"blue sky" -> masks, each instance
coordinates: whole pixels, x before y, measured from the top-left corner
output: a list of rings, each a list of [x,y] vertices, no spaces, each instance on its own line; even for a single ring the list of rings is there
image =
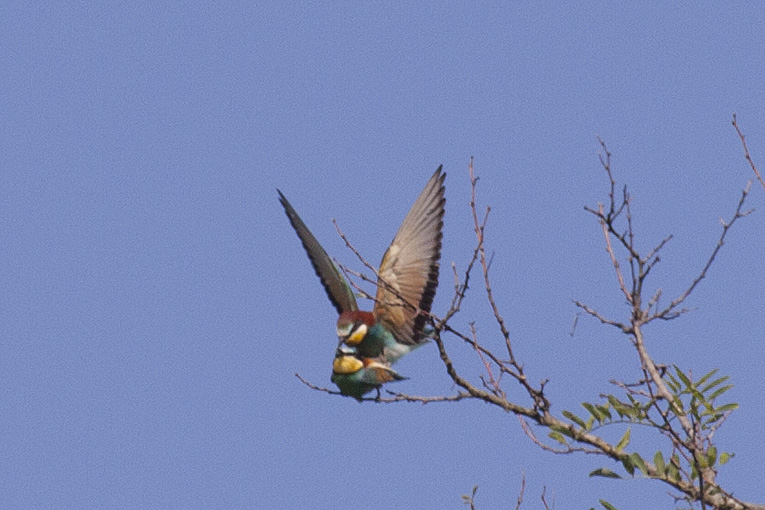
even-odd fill
[[[765,168],[765,12],[758,3],[617,5],[605,2],[492,4],[235,2],[216,4],[137,2],[7,2],[0,6],[0,378],[0,508],[463,508],[460,496],[476,485],[481,509],[512,508],[525,471],[527,508],[538,508],[543,486],[558,508],[590,508],[602,497],[622,508],[672,508],[664,486],[645,480],[620,482],[587,478],[588,471],[611,463],[585,456],[556,457],[530,444],[515,418],[473,401],[449,405],[376,405],[315,393],[298,382],[295,372],[320,385],[329,385],[336,317],[277,201],[276,187],[282,190],[331,255],[358,267],[331,226],[333,217],[370,261],[378,261],[419,190],[440,163],[448,174],[443,262],[464,269],[472,250],[467,163],[474,155],[481,206],[492,205],[487,244],[494,255],[494,287],[520,357],[533,381],[546,378],[556,413],[610,390],[609,378],[638,378],[638,361],[624,337],[583,317],[570,337],[576,298],[623,319],[624,309],[597,223],[583,208],[604,199],[607,183],[597,160],[599,135],[612,151],[616,178],[630,187],[639,246],[645,249],[674,233],[651,282],[668,299],[679,294],[703,266],[751,173],[729,120],[735,111],[757,161]],[[765,190],[753,187],[749,205],[760,209],[734,228],[716,264],[689,301],[693,314],[647,328],[647,344],[657,360],[703,373],[717,366],[734,378],[730,398],[742,404],[717,435],[721,449],[737,453],[719,480],[742,499],[764,502],[761,437],[765,400],[762,390]],[[411,378],[394,389],[420,395],[448,394],[454,390],[431,344],[400,361],[397,370]],[[500,345],[485,299],[476,285],[454,326],[475,322],[485,344]],[[476,380],[481,370],[473,355],[453,338],[447,341],[460,371]],[[436,314],[447,310],[452,282],[445,278],[433,303]]]

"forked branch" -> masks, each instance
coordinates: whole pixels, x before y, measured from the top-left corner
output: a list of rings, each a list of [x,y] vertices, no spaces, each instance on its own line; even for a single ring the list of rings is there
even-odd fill
[[[458,389],[454,394],[441,396],[418,396],[387,391],[387,396],[361,399],[381,403],[414,402],[423,404],[478,399],[516,415],[525,434],[542,449],[559,454],[579,452],[604,456],[622,463],[629,474],[638,473],[661,481],[678,491],[678,498],[692,504],[701,502],[702,508],[765,510],[765,506],[743,503],[716,484],[716,450],[711,439],[733,408],[729,405],[715,407],[714,399],[723,392],[713,390],[724,378],[710,382],[711,373],[696,381],[676,367],[672,369],[657,363],[648,351],[643,327],[655,319],[671,320],[688,310],[682,307],[708,273],[735,223],[750,213],[745,206],[751,182],[743,189],[732,217],[722,223],[722,231],[702,269],[683,292],[663,308],[659,307],[660,289],[647,296],[645,285],[653,267],[660,262],[659,254],[673,236],[666,236],[644,255],[636,247],[630,197],[624,186],[619,197],[611,165],[611,154],[601,139],[600,161],[608,179],[608,203],[584,208],[596,217],[617,284],[629,310],[629,318],[619,321],[599,312],[596,307],[577,301],[576,306],[602,323],[617,328],[629,339],[637,355],[640,377],[637,383],[613,382],[624,396],[602,395],[604,404],[582,404],[592,416],[585,420],[565,410],[560,418],[550,413],[551,403],[544,391],[546,380],[534,385],[527,378],[523,365],[514,355],[510,331],[495,298],[490,276],[491,261],[486,252],[486,233],[490,208],[479,214],[477,203],[477,179],[471,159],[468,169],[471,188],[469,203],[476,243],[463,274],[452,264],[454,286],[449,308],[442,317],[429,313],[430,322],[435,330],[432,337],[447,375]],[[484,291],[503,345],[500,354],[481,342],[472,323],[468,334],[460,331],[450,324],[459,312],[470,287],[474,267],[480,267]],[[669,441],[671,456],[665,461],[660,452],[652,463],[635,453],[628,452],[629,430],[616,445],[599,436],[600,429],[610,425],[622,426],[626,424],[642,425],[653,428]],[[450,335],[475,352],[484,368],[476,384],[458,370],[446,347],[443,337]],[[393,288],[380,279],[375,267],[364,259],[335,223],[340,237],[374,277],[340,266],[345,273],[363,281]],[[751,157],[734,115],[733,124],[744,147],[745,157],[761,184],[765,184]],[[303,383],[315,390],[333,394],[338,392],[312,384],[295,374]],[[541,440],[535,432],[534,424],[546,432],[549,439]],[[706,414],[699,412],[700,402],[713,409]],[[352,283],[357,290],[370,299],[374,298]],[[406,306],[417,307],[396,294]],[[521,392],[510,392],[509,383]],[[612,412],[620,414],[618,419],[612,418]],[[707,402],[704,391],[712,394]]]

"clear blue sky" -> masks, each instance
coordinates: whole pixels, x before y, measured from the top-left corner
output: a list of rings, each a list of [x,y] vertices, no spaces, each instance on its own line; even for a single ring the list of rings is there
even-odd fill
[[[446,169],[447,205],[443,261],[464,269],[471,250],[467,163],[474,155],[481,204],[493,206],[488,232],[496,290],[520,358],[535,381],[546,377],[556,413],[610,390],[609,378],[637,379],[636,355],[617,332],[582,318],[571,338],[577,298],[619,318],[626,315],[596,222],[582,208],[605,198],[606,183],[597,159],[599,134],[614,154],[615,176],[631,190],[639,246],[645,249],[673,233],[651,285],[663,288],[666,301],[677,295],[701,268],[751,174],[729,120],[735,111],[761,167],[765,168],[765,13],[760,3],[619,6],[605,2],[503,4],[440,3],[238,2],[211,5],[141,2],[4,2],[0,12],[0,508],[366,508],[463,508],[460,496],[479,484],[477,504],[483,510],[512,507],[525,470],[527,508],[538,508],[543,486],[561,508],[590,508],[602,496],[623,509],[673,507],[665,487],[653,482],[589,479],[588,471],[613,464],[591,456],[556,457],[530,444],[514,417],[475,402],[446,405],[374,405],[314,392],[299,383],[293,373],[328,386],[336,317],[276,199],[279,187],[332,255],[355,265],[330,223],[334,217],[366,257],[377,263],[419,190],[440,163]],[[717,436],[721,447],[737,454],[719,479],[740,498],[765,502],[763,424],[765,190],[753,186],[750,205],[760,209],[733,230],[717,263],[688,304],[697,310],[681,319],[647,328],[647,343],[657,360],[703,373],[716,366],[733,376],[732,398],[742,405]],[[410,355],[397,368],[411,378],[394,389],[424,396],[454,391],[431,344]],[[500,345],[477,285],[455,326],[475,321],[485,344]],[[448,339],[458,368],[475,381],[481,369],[468,349]],[[451,282],[446,271],[433,308],[439,314],[448,308]]]

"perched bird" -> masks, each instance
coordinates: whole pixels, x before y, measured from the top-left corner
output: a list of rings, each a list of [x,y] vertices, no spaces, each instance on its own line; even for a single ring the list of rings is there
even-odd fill
[[[364,394],[376,389],[379,397],[379,389],[384,383],[407,379],[393,370],[389,365],[369,358],[359,358],[353,349],[345,350],[338,349],[333,365],[331,381],[337,385],[343,395],[351,396],[360,401]]]
[[[368,385],[370,380],[374,383],[366,392],[381,385],[386,377],[396,380],[402,378],[390,369],[391,364],[427,340],[426,324],[438,282],[440,254],[445,200],[444,175],[441,165],[432,176],[408,213],[380,263],[374,308],[372,312],[360,311],[351,288],[330,258],[280,191],[280,201],[332,303],[338,312],[337,333],[341,343],[356,349],[351,353],[345,352],[338,355],[333,364],[333,379],[344,394],[350,394],[349,384]],[[361,374],[350,376],[361,370],[366,370]],[[345,391],[335,379],[342,381]]]

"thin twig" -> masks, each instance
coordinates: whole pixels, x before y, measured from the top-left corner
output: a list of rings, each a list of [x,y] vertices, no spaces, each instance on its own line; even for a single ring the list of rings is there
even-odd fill
[[[537,446],[546,451],[557,454],[568,454],[578,452],[605,454],[601,451],[593,449],[586,449],[582,447],[571,447],[570,445],[565,449],[560,449],[554,448],[540,441],[533,432],[530,426],[522,416],[518,416],[519,421],[524,432]]]
[[[700,273],[683,293],[669,304],[666,308],[656,314],[651,318],[670,319],[677,317],[679,313],[673,310],[684,301],[690,295],[698,284],[705,278],[708,271],[715,259],[718,253],[724,244],[725,239],[730,229],[738,219],[747,216],[752,210],[742,211],[751,186],[751,181],[749,181],[741,194],[740,198],[733,216],[728,222],[721,221],[723,227],[718,242]]]
[[[546,493],[547,487],[543,485],[543,488],[541,496],[541,500],[544,506],[545,510],[552,510],[553,507],[554,509],[555,504],[554,503],[554,495],[553,497],[553,501],[552,508],[548,503],[546,499]]]
[[[589,315],[599,320],[602,324],[609,325],[613,326],[619,329],[625,333],[629,333],[631,328],[627,325],[623,323],[613,320],[609,319],[602,315],[597,311],[589,306],[579,301],[575,300],[574,305],[580,308]]]
[[[392,396],[391,398],[379,397],[364,397],[355,400],[370,402],[381,403],[410,402],[424,404],[442,402],[453,402],[476,397],[464,392],[460,392],[455,395],[447,396],[416,396],[393,392],[386,390],[386,392]],[[310,382],[297,373],[294,375],[305,385],[311,389],[333,395],[348,397],[347,395],[343,395],[339,392],[325,387],[321,387]]]
[[[632,303],[633,297],[626,287],[625,281],[621,272],[620,265],[612,246],[611,241],[611,237],[608,225],[602,204],[598,204],[598,214],[603,232],[604,237],[606,244],[606,250],[611,260],[615,270],[619,284],[620,289],[629,303]]]
[[[762,176],[758,170],[750,155],[744,135],[738,126],[736,114],[734,113],[732,116],[732,123],[741,141],[744,151],[745,159],[747,160],[761,185],[765,188],[765,182]]]
[[[516,503],[515,510],[520,510],[521,504],[522,504],[525,491],[526,483],[525,471],[522,470],[522,475],[521,486],[517,499]]]

